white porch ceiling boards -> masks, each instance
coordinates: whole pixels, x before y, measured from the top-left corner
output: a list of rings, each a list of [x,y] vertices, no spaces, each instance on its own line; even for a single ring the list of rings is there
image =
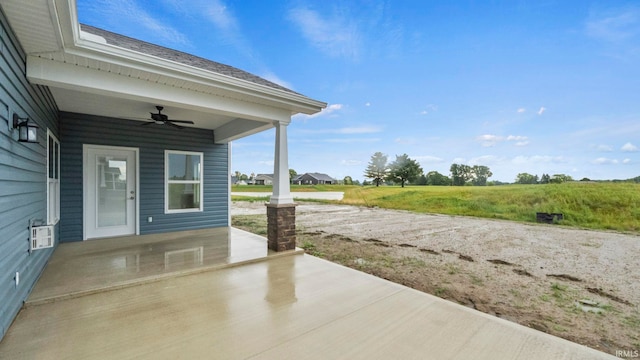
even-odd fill
[[[0,3],[27,54],[27,76],[32,83],[49,86],[60,110],[64,111],[145,121],[158,104],[165,107],[164,112],[172,119],[193,120],[195,127],[214,130],[215,142],[224,143],[273,127],[274,123],[288,123],[292,115],[298,113],[313,114],[324,108],[326,104],[277,86],[271,86],[262,79],[236,69],[238,73],[250,75],[249,80],[235,74],[217,73],[214,68],[200,67],[176,57],[176,52],[170,53],[172,57],[162,58],[162,48],[141,42],[133,45],[143,45],[157,53],[146,53],[129,46],[128,39],[95,29],[91,33],[82,31],[78,23],[74,0],[2,0]],[[119,47],[110,43],[114,40],[126,41]],[[110,41],[98,35],[110,36]]]

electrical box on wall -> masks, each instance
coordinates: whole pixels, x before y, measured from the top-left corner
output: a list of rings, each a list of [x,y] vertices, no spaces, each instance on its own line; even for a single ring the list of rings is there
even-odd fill
[[[53,247],[54,243],[54,231],[53,226],[39,226],[35,227],[30,227],[30,250],[36,250],[45,248],[49,248]]]

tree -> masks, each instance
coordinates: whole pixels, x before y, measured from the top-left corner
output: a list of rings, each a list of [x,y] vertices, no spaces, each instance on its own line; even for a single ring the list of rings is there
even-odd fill
[[[425,174],[421,174],[417,179],[416,181],[416,185],[423,185],[421,186],[427,185],[427,178]]]
[[[550,183],[550,179],[551,179],[549,175],[547,174],[543,174],[540,179],[539,183],[542,184],[546,184]]]
[[[351,177],[352,176],[345,176],[344,181],[343,179],[343,184],[346,185],[353,185],[353,181]]]
[[[404,187],[405,183],[415,181],[423,172],[423,171],[418,162],[414,160],[409,158],[407,154],[404,154],[400,156],[396,156],[396,160],[389,165],[389,173],[386,179],[396,182],[400,182],[402,187]]]
[[[472,173],[472,184],[476,186],[486,186],[487,182],[487,179],[493,175],[489,168],[489,167],[481,165],[477,165],[472,167],[471,171]]]
[[[296,171],[293,169],[289,169],[289,177],[290,181],[298,175]]]
[[[373,155],[365,171],[364,176],[368,178],[372,179],[377,188],[386,177],[389,170],[387,163],[387,156],[379,152],[373,153]]]
[[[538,182],[538,176],[527,173],[519,173],[516,178],[515,183],[520,184],[537,184]]]
[[[439,186],[446,186],[451,185],[451,179],[448,177],[436,171],[430,171],[430,172],[426,174],[426,185]]]
[[[464,186],[467,182],[473,178],[472,169],[470,166],[461,164],[452,164],[450,168],[452,185],[457,186]]]
[[[549,183],[556,183],[556,184],[573,181],[572,177],[568,175],[562,174],[555,174],[550,178]]]

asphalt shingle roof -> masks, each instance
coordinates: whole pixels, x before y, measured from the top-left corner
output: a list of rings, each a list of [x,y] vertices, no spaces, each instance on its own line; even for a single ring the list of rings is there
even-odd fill
[[[237,68],[183,52],[160,46],[129,37],[87,25],[81,23],[81,29],[86,32],[104,38],[108,44],[130,50],[191,66],[246,81],[291,93],[299,94],[291,90],[255,75]]]

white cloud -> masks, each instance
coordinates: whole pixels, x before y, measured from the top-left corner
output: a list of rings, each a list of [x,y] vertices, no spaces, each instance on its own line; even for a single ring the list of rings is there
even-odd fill
[[[517,143],[514,145],[519,146],[524,146],[530,143],[527,136],[518,136],[510,135],[507,137],[507,141],[514,141]]]
[[[425,108],[425,109],[420,112],[421,115],[425,115],[431,113],[431,112],[435,112],[438,110],[438,106],[434,104],[428,104]]]
[[[289,11],[288,16],[293,23],[298,26],[301,31],[303,36],[315,47],[329,56],[334,57],[342,57],[354,60],[358,60],[361,36],[354,21],[345,16],[324,17],[317,12],[306,8],[294,8]]]
[[[371,106],[371,103],[370,102],[366,102],[365,105],[367,107]]]
[[[335,138],[333,139],[323,139],[322,141],[330,143],[348,143],[346,144],[353,143],[369,143],[378,142],[382,140],[379,138]]]
[[[624,164],[629,164],[633,161],[631,159],[627,158],[626,158],[621,162]]]
[[[517,156],[512,159],[512,163],[517,164],[545,163],[564,163],[567,161],[561,156],[555,156],[536,155],[532,156]]]
[[[344,134],[358,134],[377,133],[382,131],[382,128],[377,126],[363,126],[359,127],[350,127],[338,129],[337,133]]]
[[[519,136],[509,135],[506,140],[509,141],[525,141],[529,138],[528,137],[524,136]]]
[[[342,160],[341,163],[342,165],[347,166],[357,166],[363,164],[363,162],[359,160]]]
[[[291,90],[294,90],[293,85],[287,82],[288,81],[283,80],[273,73],[272,72],[268,72],[263,74],[262,73],[261,77],[276,84],[280,85]]]
[[[526,112],[526,109],[524,108],[521,108],[517,109],[518,114],[519,113],[523,113]]]
[[[493,147],[498,143],[504,141],[515,141],[517,146],[525,146],[529,144],[528,137],[524,136],[516,135],[510,135],[506,137],[490,134],[485,134],[477,137],[476,140],[480,142],[483,147]]]
[[[491,147],[496,145],[496,144],[504,139],[503,137],[496,135],[489,134],[485,134],[477,137],[476,139],[480,142],[483,147]]]
[[[586,23],[586,32],[588,36],[611,43],[620,43],[638,36],[640,33],[640,8],[627,8],[623,10],[608,11],[592,14],[590,18]]]
[[[78,4],[78,11],[91,16],[99,16],[106,21],[110,19],[117,19],[113,24],[111,29],[122,34],[136,37],[142,31],[148,33],[147,41],[152,41],[176,47],[190,46],[190,42],[186,36],[175,28],[167,25],[169,23],[164,21],[142,7],[132,0],[95,0],[90,2],[82,2]],[[131,29],[128,24],[136,24]]]
[[[600,165],[607,165],[618,164],[618,160],[614,159],[604,158],[605,157],[600,157],[592,161],[593,164]]]
[[[484,165],[486,166],[494,164],[501,162],[503,158],[492,155],[484,155],[482,156],[476,157],[469,160],[468,164],[471,165]]]
[[[215,26],[224,31],[234,31],[237,27],[237,21],[234,15],[229,11],[227,6],[222,2],[218,0],[211,0],[204,14]]]
[[[258,164],[263,165],[272,166],[274,165],[274,161],[272,160],[268,161],[258,161]]]
[[[353,127],[348,127],[332,129],[310,130],[304,130],[306,129],[299,130],[300,133],[311,134],[365,134],[378,133],[382,131],[382,127],[378,126],[370,125],[363,125],[365,126]]]
[[[540,108],[537,113],[538,115],[542,115],[546,110],[546,108],[544,107],[540,107]]]
[[[629,142],[622,146],[621,150],[625,152],[636,152],[639,150],[637,146],[634,145]]]
[[[416,143],[416,139],[408,137],[400,137],[402,138],[397,138],[393,141],[395,142],[404,145],[409,145],[414,144]]]
[[[614,148],[608,145],[599,145],[595,148],[599,151],[602,152],[612,152]]]

